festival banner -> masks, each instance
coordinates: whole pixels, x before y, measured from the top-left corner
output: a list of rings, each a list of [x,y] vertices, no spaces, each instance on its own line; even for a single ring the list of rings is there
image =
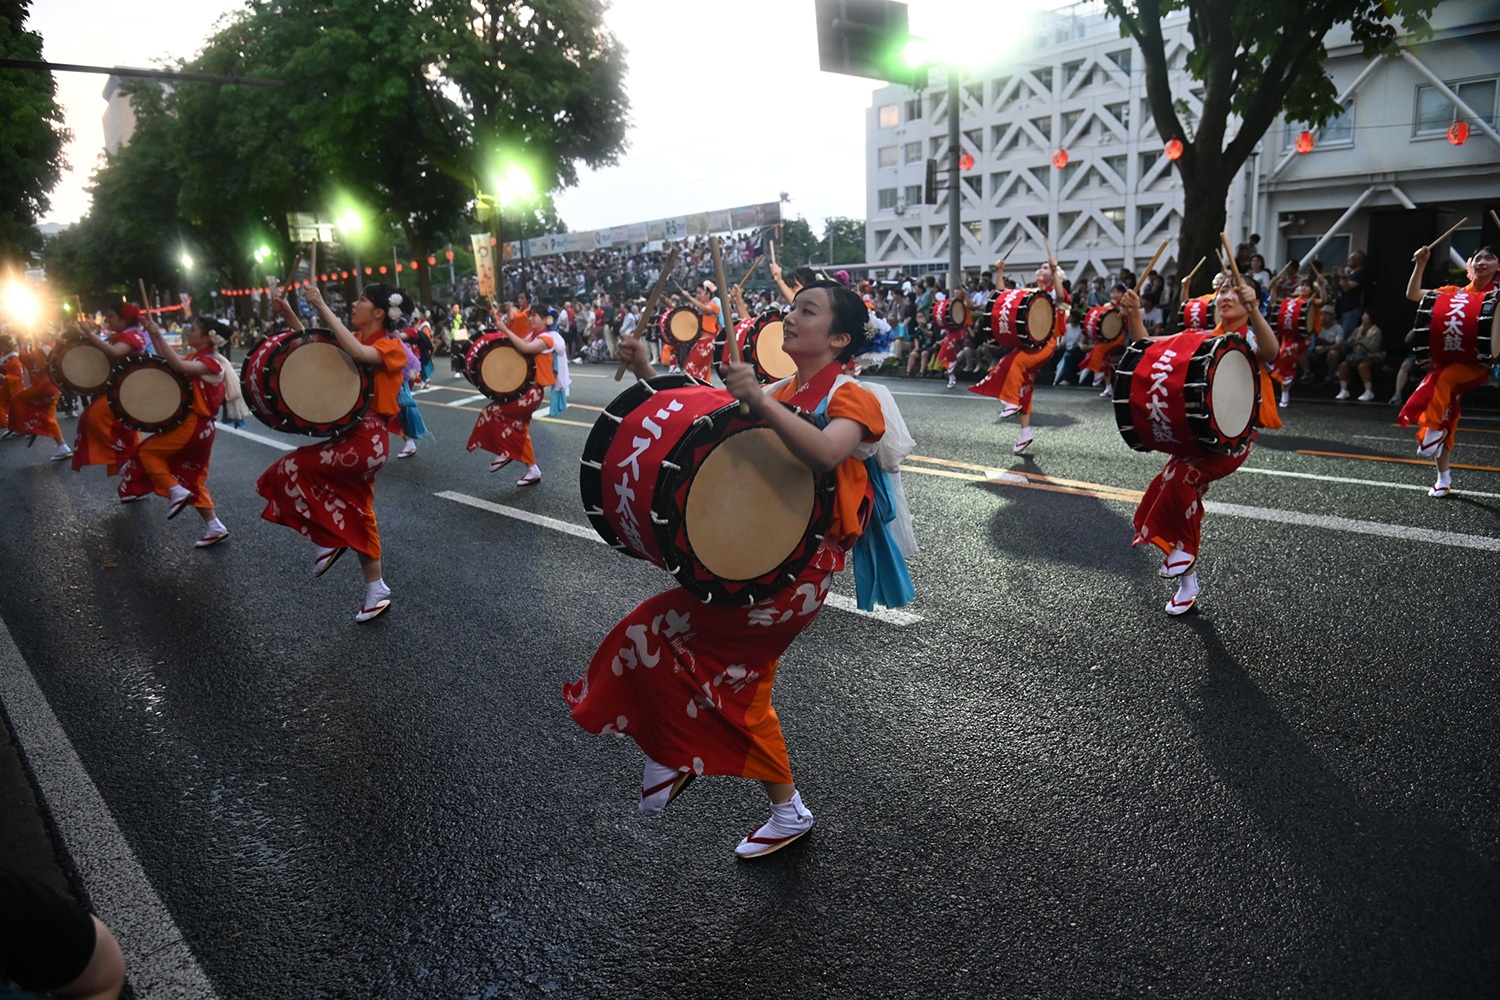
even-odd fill
[[[474,255],[480,295],[491,298],[496,295],[495,268],[489,233],[470,234]]]

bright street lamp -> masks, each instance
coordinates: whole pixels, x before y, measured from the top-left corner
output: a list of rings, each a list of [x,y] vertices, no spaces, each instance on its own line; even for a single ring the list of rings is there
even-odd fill
[[[188,253],[184,252],[180,258],[180,263],[184,270],[191,271],[194,267],[194,260]]]

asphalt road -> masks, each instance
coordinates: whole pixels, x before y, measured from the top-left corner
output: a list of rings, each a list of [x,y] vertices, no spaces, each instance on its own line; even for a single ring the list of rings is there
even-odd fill
[[[730,849],[766,815],[763,793],[746,781],[703,780],[659,818],[635,814],[641,759],[632,742],[586,735],[570,721],[561,695],[612,623],[669,579],[590,540],[452,498],[453,494],[585,528],[575,470],[587,428],[616,387],[598,365],[576,370],[574,409],[532,428],[545,480],[528,491],[463,448],[479,403],[439,365],[438,388],[419,397],[435,439],[380,473],[376,497],[394,606],[374,623],[353,622],[363,587],[352,558],[315,582],[305,540],[260,520],[254,478],[294,439],[251,425],[262,440],[221,433],[209,482],[232,539],[200,552],[192,514],[168,523],[158,502],[120,506],[98,468],[76,475],[15,441],[0,445],[0,609],[17,648],[169,920],[220,997],[1474,997],[1500,994],[1500,730],[1494,593],[1500,543],[1500,418],[1476,413],[1459,437],[1456,492],[1439,502],[1390,406],[1295,398],[1282,431],[1265,433],[1245,468],[1211,490],[1200,575],[1205,591],[1194,614],[1169,620],[1156,557],[1130,547],[1133,500],[1162,463],[1121,444],[1108,407],[1089,390],[1039,389],[1033,455],[1015,460],[994,403],[932,382],[890,381],[919,444],[905,478],[924,551],[914,562],[919,620],[903,625],[828,608],[784,657],[776,694],[799,785],[818,825],[804,841],[757,863],[736,863]],[[71,833],[44,789],[39,807],[96,903],[111,895],[85,856],[105,843]],[[151,900],[114,892],[105,921],[133,926]],[[17,705],[5,709],[35,770]],[[175,994],[136,978],[140,997]],[[126,940],[135,971],[152,965]]]

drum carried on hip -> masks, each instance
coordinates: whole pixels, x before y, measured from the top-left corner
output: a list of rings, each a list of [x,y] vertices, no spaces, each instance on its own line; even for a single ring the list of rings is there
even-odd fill
[[[1414,340],[1414,353],[1418,362],[1430,360],[1436,364],[1468,363],[1473,364],[1490,364],[1500,357],[1500,343],[1495,342],[1494,321],[1500,297],[1500,289],[1492,288],[1482,296],[1459,289],[1434,290],[1426,293],[1419,304],[1414,323],[1417,335]]]
[[[534,357],[518,351],[503,332],[491,332],[483,335],[474,341],[468,351],[465,364],[465,376],[479,391],[497,403],[503,404],[518,398],[536,382],[536,362]]]
[[[767,384],[790,377],[796,373],[796,363],[783,351],[783,326],[784,314],[777,310],[771,309],[738,324],[735,331],[744,361],[754,365],[759,382]]]
[[[1181,456],[1203,453],[1232,453],[1244,445],[1255,430],[1260,398],[1259,368],[1246,340],[1238,335],[1214,335],[1209,331],[1193,331],[1156,341],[1141,339],[1128,346],[1118,365],[1113,383],[1115,418],[1124,442],[1137,451],[1159,451]]]
[[[1180,331],[1204,329],[1210,329],[1217,325],[1217,311],[1213,294],[1189,299],[1183,303]]]
[[[659,330],[662,338],[683,345],[692,344],[702,332],[701,318],[697,312],[686,307],[675,307],[664,312],[659,323]]]
[[[702,600],[742,607],[766,598],[792,582],[814,557],[832,520],[835,474],[816,475],[790,453],[774,430],[740,413],[738,402],[726,391],[704,386],[683,375],[665,375],[638,383],[617,396],[596,422],[583,451],[580,484],[586,512],[599,535],[614,548],[667,569],[687,591]]]
[[[944,330],[952,332],[968,327],[972,318],[969,304],[962,295],[956,294],[934,304],[932,316],[934,324]]]
[[[108,405],[121,423],[138,431],[153,433],[169,431],[180,425],[192,410],[193,394],[189,380],[161,358],[147,355],[130,355],[116,362],[105,388]]]
[[[1088,338],[1099,343],[1111,342],[1122,336],[1125,326],[1123,313],[1113,304],[1106,304],[1089,309],[1085,316],[1083,330]]]
[[[997,293],[976,323],[976,330],[990,333],[998,346],[1032,352],[1041,350],[1048,346],[1053,335],[1056,315],[1052,300],[1046,292],[1037,288],[1022,288]]]
[[[284,331],[267,338],[247,356],[240,371],[245,401],[260,420],[272,429],[315,436],[336,436],[350,430],[362,420],[372,400],[373,382],[369,370],[356,364],[338,344],[330,330],[308,329],[299,331]]]
[[[90,395],[103,391],[110,377],[114,359],[90,340],[80,337],[64,339],[52,351],[48,359],[49,372],[54,383],[66,390],[81,394]]]

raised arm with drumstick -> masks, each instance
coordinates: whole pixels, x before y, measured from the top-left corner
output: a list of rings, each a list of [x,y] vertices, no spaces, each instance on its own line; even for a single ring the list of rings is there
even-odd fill
[[[1398,422],[1403,426],[1417,425],[1417,456],[1436,460],[1437,480],[1428,495],[1439,499],[1451,492],[1451,463],[1463,393],[1488,383],[1490,366],[1497,361],[1495,344],[1500,343],[1500,308],[1489,322],[1490,356],[1483,355],[1480,348],[1483,301],[1495,295],[1500,264],[1500,246],[1481,246],[1467,261],[1468,284],[1461,288],[1451,285],[1429,290],[1420,284],[1433,249],[1446,235],[1413,253],[1414,267],[1407,286],[1407,298],[1421,302],[1428,313],[1429,354],[1433,366],[1399,413]]]
[[[373,480],[390,455],[388,423],[399,414],[399,393],[407,360],[406,350],[395,334],[407,303],[401,289],[381,283],[368,284],[349,310],[353,332],[335,315],[315,285],[307,288],[305,296],[332,335],[338,348],[357,364],[367,366],[371,389],[370,405],[359,423],[337,436],[294,450],[274,463],[257,479],[257,491],[267,502],[262,518],[289,527],[308,538],[316,546],[311,571],[316,578],[323,575],[351,548],[358,554],[366,586],[363,601],[355,620],[363,622],[382,614],[391,603],[391,588],[383,581],[381,541],[373,507]],[[301,347],[327,351],[321,343]]]

